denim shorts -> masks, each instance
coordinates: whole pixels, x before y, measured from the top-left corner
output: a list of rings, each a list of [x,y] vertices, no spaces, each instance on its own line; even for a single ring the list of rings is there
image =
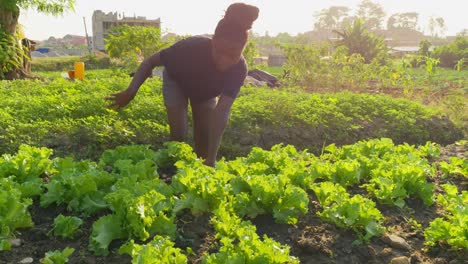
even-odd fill
[[[165,68],[163,71],[163,79],[162,92],[164,100],[164,104],[168,107],[177,106],[181,106],[186,107],[188,103],[188,98],[183,92],[179,85],[173,80],[170,78]]]
[[[164,100],[165,107],[174,107],[178,106],[183,107],[187,107],[189,98],[184,93],[181,87],[173,80],[170,77],[165,68],[163,71],[163,79],[162,92]],[[202,103],[215,104],[216,106],[217,101],[216,97],[208,100]]]

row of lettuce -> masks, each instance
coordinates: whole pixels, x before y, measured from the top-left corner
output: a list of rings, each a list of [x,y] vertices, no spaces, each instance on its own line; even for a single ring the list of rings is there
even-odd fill
[[[338,145],[349,144],[365,139],[385,137],[392,138],[396,143],[423,144],[427,141],[439,143],[443,145],[452,143],[463,138],[463,131],[455,126],[449,119],[436,110],[411,101],[380,95],[356,94],[346,92],[334,94],[311,94],[297,91],[293,88],[284,88],[277,90],[244,87],[233,106],[229,125],[225,133],[220,155],[231,158],[247,155],[253,145],[268,149],[279,143],[291,144],[301,149],[306,148],[318,155],[323,146],[333,142]],[[124,109],[118,112],[108,109],[104,97],[126,88],[130,82],[130,78],[118,71],[109,70],[100,72],[91,72],[89,78],[82,82],[71,82],[64,79],[52,79],[45,82],[24,81],[0,82],[0,153],[15,153],[21,144],[43,146],[53,149],[55,154],[62,157],[71,155],[78,159],[88,158],[97,159],[104,150],[125,144],[148,144],[159,147],[170,138],[166,114],[161,93],[161,81],[157,78],[150,79],[142,86],[136,98]]]
[[[255,226],[247,219],[266,214],[272,216],[276,222],[294,224],[308,212],[310,195],[314,194],[321,206],[320,218],[343,229],[353,230],[357,236],[356,243],[368,242],[371,238],[380,236],[386,231],[385,218],[377,208],[376,203],[405,208],[407,198],[419,199],[429,208],[436,201],[445,213],[430,223],[424,232],[426,247],[436,246],[461,251],[468,249],[468,192],[464,190],[460,192],[455,185],[448,184],[442,185],[444,191],[438,195],[429,180],[441,167],[445,177],[455,174],[461,177],[468,177],[468,161],[453,156],[449,162],[432,163],[428,161],[440,155],[439,146],[431,143],[417,147],[406,144],[396,145],[389,139],[363,141],[339,148],[332,144],[325,148],[321,157],[305,151],[299,152],[292,146],[275,145],[270,151],[255,147],[247,156],[228,161],[219,161],[216,168],[204,166],[187,144],[172,142],[166,143],[164,148],[155,151],[144,145],[123,146],[105,151],[97,162],[86,160],[76,161],[71,158],[50,158],[53,150],[22,145],[16,155],[4,155],[0,160],[0,243],[2,251],[10,248],[8,241],[19,228],[31,227],[33,223],[28,208],[34,199],[38,199],[42,207],[65,204],[71,215],[57,217],[49,234],[70,239],[83,222],[81,218],[109,212],[94,222],[88,249],[98,255],[108,255],[110,243],[115,240],[127,240],[117,252],[131,255],[134,263],[146,259],[160,259],[164,263],[186,263],[193,252],[188,248],[183,249],[175,247],[177,232],[176,219],[189,210],[194,215],[209,213],[219,246],[216,253],[204,254],[202,263],[272,263],[299,263],[298,259],[290,254],[290,246],[281,244],[266,236],[259,237]],[[158,171],[165,171],[172,166],[178,168],[169,183],[161,179]],[[366,190],[366,194],[353,195],[347,190],[354,185]],[[66,253],[72,254],[69,248]]]

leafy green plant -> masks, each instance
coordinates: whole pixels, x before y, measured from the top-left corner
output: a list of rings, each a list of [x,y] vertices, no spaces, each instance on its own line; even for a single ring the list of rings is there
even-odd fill
[[[228,171],[233,174],[241,177],[247,173],[255,175],[276,175],[287,176],[293,185],[298,186],[304,189],[308,189],[312,185],[315,178],[311,176],[309,168],[312,164],[310,163],[318,162],[318,159],[312,154],[305,151],[298,151],[295,147],[291,145],[278,144],[271,147],[271,150],[265,150],[258,147],[253,147],[248,155],[244,158],[238,158],[235,160],[228,163]]]
[[[172,212],[174,207],[173,192],[172,188],[158,179],[156,163],[158,153],[148,149],[148,146],[123,146],[113,150],[106,151],[102,156],[99,163],[102,168],[110,167],[113,174],[119,175],[118,179],[114,182],[103,198],[104,202],[108,205],[113,214],[101,217],[93,226],[89,249],[100,255],[107,255],[110,242],[115,239],[124,238],[136,238],[143,241],[156,234],[163,234],[175,238],[176,228]]]
[[[426,57],[425,60],[425,64],[426,74],[430,77],[432,77],[436,72],[437,66],[440,62],[440,60],[439,59],[435,59],[430,57]]]
[[[168,238],[160,236],[155,236],[152,241],[144,245],[137,244],[132,240],[124,245],[119,249],[119,254],[129,254],[132,258],[132,264],[154,263],[173,264],[179,264],[188,263],[187,257],[183,253],[181,249],[175,247],[175,244]]]
[[[43,174],[47,174],[52,172],[52,161],[50,158],[53,152],[52,150],[45,148],[38,148],[25,145],[21,145],[16,155],[11,155],[5,154],[0,160],[0,177],[4,177],[15,176],[17,182],[22,183],[29,181],[33,181],[38,178]]]
[[[0,245],[0,252],[2,251],[6,251],[11,250],[11,245],[8,241],[3,238],[4,236],[5,235],[1,234]]]
[[[228,183],[234,176],[223,171],[215,171],[210,167],[204,166],[202,162],[198,161],[189,163],[182,161],[175,164],[178,168],[178,172],[172,179],[171,185],[174,189],[176,194],[180,194],[179,198],[175,201],[174,213],[178,213],[185,209],[190,209],[195,216],[212,210],[219,207],[220,204],[230,192]]]
[[[344,179],[352,184],[359,184],[361,179],[366,179],[368,182],[360,186],[366,188],[369,193],[377,198],[379,202],[395,205],[399,207],[404,207],[405,203],[404,199],[411,197],[417,197],[423,200],[425,204],[429,206],[433,203],[433,185],[427,182],[427,177],[435,174],[434,168],[428,162],[427,157],[437,156],[439,152],[437,147],[433,144],[429,143],[418,148],[407,144],[395,145],[391,139],[385,138],[375,140],[363,141],[337,149],[335,145],[330,145],[325,150],[330,154],[325,154],[325,158],[334,161],[336,165],[343,160],[350,160],[356,164],[353,170],[343,173],[344,178],[340,178],[329,176],[332,181],[347,186],[346,181],[343,184]]]
[[[128,235],[123,228],[123,224],[119,216],[110,214],[103,216],[93,223],[91,237],[90,235],[88,249],[96,254],[96,255],[105,256],[109,254],[108,248],[110,244],[113,240],[119,239],[123,239],[128,237]]]
[[[417,220],[411,217],[411,218],[408,219],[407,222],[410,226],[410,228],[414,231],[423,231],[423,229],[422,224],[417,221]]]
[[[153,161],[154,166],[157,159],[158,160],[155,152],[149,148],[151,146],[145,145],[129,145],[127,146],[119,146],[114,149],[111,149],[104,151],[99,160],[99,167],[106,170],[110,170],[116,173],[120,173],[121,170],[129,168],[138,163],[142,161]],[[125,160],[128,166],[122,165],[121,163],[119,167],[119,161]]]
[[[454,67],[455,70],[457,71],[461,71],[467,66],[465,65],[467,60],[466,58],[462,58],[460,59],[459,59]]]
[[[271,213],[277,222],[284,223],[295,224],[298,220],[299,216],[307,213],[309,200],[306,192],[301,188],[292,185],[289,180],[283,175],[263,175],[253,175],[246,179],[238,179],[233,183],[236,189],[234,193],[234,206],[236,213],[242,216],[246,215],[254,217],[260,214]],[[250,174],[248,169],[246,173]]]
[[[19,183],[18,189],[19,188],[23,197],[32,197],[39,196],[42,192],[44,185],[42,178],[53,172],[51,156],[53,152],[52,150],[45,148],[37,148],[25,145],[21,145],[16,155],[12,155],[4,154],[0,159],[0,178],[5,177],[14,177],[16,182]]]
[[[75,249],[73,248],[66,247],[65,249],[61,251],[59,250],[46,252],[45,257],[40,260],[40,264],[61,264],[68,263],[68,258],[74,253]]]
[[[204,256],[202,263],[207,264],[236,263],[290,263],[292,264],[300,262],[297,258],[289,255],[289,247],[286,245],[282,245],[265,235],[262,240],[257,234],[255,226],[248,221],[244,221],[233,213],[232,209],[228,204],[224,204],[214,211],[215,217],[212,218],[212,222],[217,232],[216,237],[220,241],[222,245],[218,253],[209,254]]]
[[[33,224],[28,208],[32,203],[32,200],[28,198],[23,198],[21,191],[17,188],[18,184],[14,182],[11,178],[0,178],[0,250],[8,250],[10,246],[7,240],[15,234],[15,230],[19,228],[29,227],[33,226]]]
[[[376,197],[380,202],[395,205],[401,208],[405,206],[405,203],[404,199],[413,195],[420,198],[428,206],[433,203],[433,185],[427,182],[426,175],[426,171],[424,167],[418,167],[413,164],[404,165],[399,163],[401,160],[394,163],[390,162],[380,168],[377,168],[372,171],[372,179],[368,182],[370,183],[362,185],[367,189],[367,191]],[[426,166],[426,170],[431,167]]]
[[[246,159],[241,159],[225,164],[218,165],[225,170],[213,171],[205,166],[201,165],[201,162],[187,164],[178,162],[179,172],[174,176],[172,184],[177,191],[182,193],[180,200],[176,201],[176,212],[188,208],[195,214],[206,212],[218,207],[226,197],[233,197],[234,208],[238,215],[253,217],[262,214],[271,213],[277,222],[288,223],[296,223],[299,216],[307,212],[308,196],[304,190],[291,184],[291,180],[305,186],[307,174],[304,162],[301,168],[292,168],[295,160],[299,166],[301,157],[292,146],[283,147],[279,145],[274,147],[271,151],[265,151],[258,148],[253,149]],[[244,175],[250,175],[247,179]]]
[[[116,180],[114,176],[105,171],[98,169],[96,164],[90,161],[84,161],[76,162],[69,158],[55,160],[54,168],[58,171],[45,186],[46,192],[41,195],[40,203],[42,207],[47,207],[54,203],[58,205],[65,204],[70,211],[81,212],[87,215],[91,215],[96,213],[109,207],[108,203],[104,199],[104,197]]]
[[[106,196],[106,200],[111,204],[111,209],[120,220],[123,228],[130,236],[143,240],[147,240],[151,235],[160,234],[175,237],[176,231],[176,226],[174,222],[174,218],[171,214],[172,208],[172,202],[170,198],[161,193],[156,190],[148,190],[141,194],[136,193],[129,189],[124,188],[120,188]],[[149,182],[141,182],[141,184],[149,185]]]
[[[466,178],[468,178],[468,161],[465,159],[457,157],[450,157],[450,161],[449,163],[444,161],[439,163],[439,167],[445,176],[456,175],[460,175]]]
[[[162,168],[166,168],[176,164],[175,163],[179,161],[189,164],[198,160],[199,161],[196,155],[193,151],[192,147],[187,144],[181,144],[178,142],[166,142],[162,145],[165,147],[159,150],[156,154],[156,164]]]
[[[77,217],[71,216],[65,216],[61,214],[55,218],[54,221],[54,225],[52,229],[49,233],[49,234],[53,234],[55,236],[59,236],[63,238],[69,238],[69,239],[73,238],[74,234],[83,223],[83,220]]]
[[[344,188],[339,185],[328,182],[323,182],[315,185],[312,189],[315,193],[323,209],[322,211],[317,213],[321,218],[336,225],[341,228],[352,229],[358,235],[360,240],[367,241],[372,237],[381,235],[385,229],[382,226],[383,217],[380,212],[376,207],[373,201],[358,195],[351,197]]]
[[[437,200],[441,207],[449,213],[443,218],[436,218],[424,232],[425,240],[425,245],[429,247],[439,246],[444,247],[448,247],[454,250],[466,250],[468,247],[468,239],[467,235],[468,231],[468,191],[463,191],[459,194],[456,186],[448,184],[441,185],[446,193],[438,195]]]

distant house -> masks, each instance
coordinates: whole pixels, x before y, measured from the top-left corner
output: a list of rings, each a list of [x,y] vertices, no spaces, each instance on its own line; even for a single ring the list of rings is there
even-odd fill
[[[62,42],[63,42],[70,45],[75,46],[87,45],[86,37],[84,36],[70,35],[66,35],[62,38]]]
[[[389,52],[392,56],[400,58],[408,54],[415,54],[419,51],[419,47],[417,46],[411,46],[407,47],[403,46],[398,46],[400,47],[391,47],[389,51]]]
[[[92,17],[93,43],[93,49],[96,50],[105,51],[105,40],[108,36],[109,31],[112,27],[120,25],[141,26],[147,26],[151,27],[160,28],[161,26],[161,22],[160,18],[153,20],[149,20],[144,17],[138,16],[130,17],[126,17],[122,14],[118,14],[117,12],[111,12],[107,14],[100,10],[95,10]]]
[[[270,54],[268,58],[268,66],[273,67],[277,66],[281,66],[286,62],[287,58],[285,55],[279,54]]]
[[[395,28],[393,29],[381,30],[377,30],[373,31],[374,34],[383,38],[388,46],[395,46],[395,47],[399,46],[403,47],[403,46],[407,47],[418,46],[421,41],[427,38],[423,33],[413,29],[403,28]]]
[[[260,57],[255,57],[254,60],[254,64],[260,65],[261,64],[268,64],[268,57],[264,56],[258,56]]]
[[[77,47],[85,45],[87,45],[86,37],[82,36],[66,34],[63,38],[50,37],[46,40],[39,43],[40,47],[51,47],[58,48],[73,47]]]
[[[412,54],[416,54],[419,52],[420,48],[419,46],[397,46],[395,47],[391,47],[389,51],[390,54],[394,57],[400,58],[406,56],[404,55]],[[432,46],[429,49],[429,51],[435,50],[433,49],[436,47]]]

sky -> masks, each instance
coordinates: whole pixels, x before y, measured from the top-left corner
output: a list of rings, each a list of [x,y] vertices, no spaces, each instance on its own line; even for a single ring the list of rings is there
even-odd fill
[[[167,0],[163,1],[149,0],[76,0],[75,12],[69,12],[62,16],[56,17],[39,14],[33,10],[22,11],[19,19],[24,28],[27,37],[36,40],[44,40],[51,36],[62,37],[67,34],[85,35],[83,17],[86,18],[88,34],[92,36],[92,15],[94,10],[101,10],[105,12],[116,12],[123,13],[127,16],[144,16],[148,19],[154,19],[161,18],[163,32],[171,32],[182,35],[188,34],[192,35],[212,33],[218,21],[222,18],[224,11],[231,3],[240,1],[255,5],[260,8],[260,15],[251,30],[263,36],[267,31],[272,37],[281,32],[287,32],[292,35],[309,31],[313,29],[314,19],[314,14],[325,8],[332,6],[347,6],[356,10],[360,0],[323,0],[319,1],[309,0],[239,0],[235,1],[229,0]],[[448,28],[447,35],[454,35],[468,27],[468,20],[467,16],[468,0],[372,0],[382,5],[388,16],[395,13],[404,12],[419,12],[419,24],[422,30],[427,30],[428,19],[432,16],[444,18]]]

